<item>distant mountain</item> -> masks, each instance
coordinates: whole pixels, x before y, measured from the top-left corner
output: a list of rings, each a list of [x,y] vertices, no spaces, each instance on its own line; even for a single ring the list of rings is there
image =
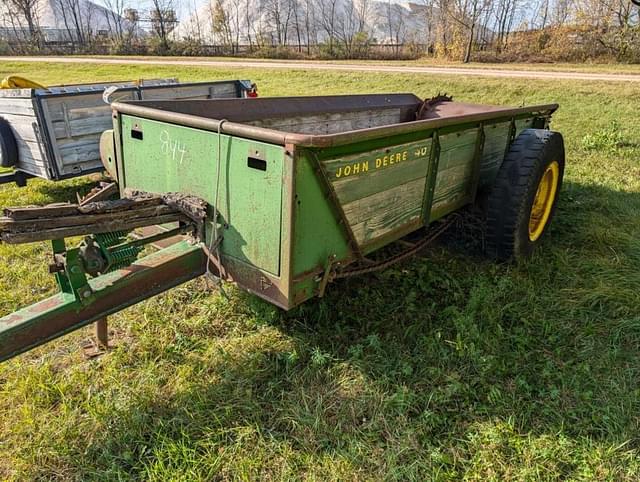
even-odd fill
[[[88,0],[38,0],[33,9],[35,26],[46,41],[78,41],[98,35],[109,35],[119,30],[124,31],[138,30],[136,26],[111,10]],[[29,27],[25,16],[11,11],[7,1],[1,1],[0,6],[0,35],[6,38],[27,38],[29,34]]]
[[[360,31],[365,33],[368,38],[379,43],[427,42],[429,34],[427,30],[427,7],[413,2],[400,3],[383,1],[359,0],[262,0],[255,1],[242,0],[213,0],[198,9],[181,23],[175,31],[175,36],[180,39],[191,38],[198,39],[208,44],[221,44],[233,42],[239,44],[255,43],[258,38],[262,43],[296,45],[300,36],[302,44],[326,42],[330,38],[347,41]]]

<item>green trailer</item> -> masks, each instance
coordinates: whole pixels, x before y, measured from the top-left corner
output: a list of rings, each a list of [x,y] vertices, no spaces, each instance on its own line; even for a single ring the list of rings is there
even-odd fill
[[[482,201],[486,214],[486,246],[489,255],[499,259],[525,258],[538,246],[553,214],[564,171],[563,136],[548,129],[556,104],[511,108],[461,103],[443,95],[424,101],[411,94],[385,94],[236,100],[134,101],[112,103],[114,128],[104,133],[101,142],[102,161],[120,186],[121,196],[147,212],[152,198],[157,212],[146,218],[134,209],[117,221],[101,222],[99,216],[114,216],[112,209],[69,210],[74,221],[48,230],[35,239],[54,239],[54,270],[62,292],[49,299],[0,319],[0,359],[5,359],[205,273],[229,281],[287,311],[315,296],[323,296],[332,280],[381,269],[416,252],[448,226],[457,210]],[[5,242],[30,242],[47,215],[43,210],[34,218],[7,217],[0,225],[0,238]],[[175,229],[132,241],[125,235],[134,228],[161,222],[175,222]],[[179,233],[182,237],[165,248],[137,260],[144,245]],[[80,246],[68,248],[62,237],[88,234]],[[400,242],[402,250],[388,248],[389,257],[380,256],[381,248]]]

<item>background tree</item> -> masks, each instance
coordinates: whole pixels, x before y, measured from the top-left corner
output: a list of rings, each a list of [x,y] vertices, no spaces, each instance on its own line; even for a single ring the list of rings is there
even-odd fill
[[[13,30],[15,39],[23,46],[34,45],[38,49],[40,48],[43,40],[39,25],[39,17],[38,0],[2,0],[3,14],[3,22]]]
[[[164,54],[168,52],[170,47],[169,42],[169,35],[175,28],[178,22],[177,20],[175,0],[151,0],[152,6],[149,13],[151,28],[157,37],[159,42],[159,53]]]

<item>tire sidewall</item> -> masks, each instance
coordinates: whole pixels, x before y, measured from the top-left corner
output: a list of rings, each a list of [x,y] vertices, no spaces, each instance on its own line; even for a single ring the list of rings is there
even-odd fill
[[[525,195],[519,210],[515,243],[515,258],[526,258],[530,256],[543,239],[553,219],[555,213],[563,179],[565,165],[563,139],[558,133],[553,133],[548,138],[537,160],[535,168],[535,175],[530,176]],[[549,216],[541,234],[535,241],[531,241],[529,237],[529,223],[531,212],[539,184],[547,168],[553,161],[557,161],[559,168],[559,172],[558,183]]]
[[[7,168],[12,167],[18,162],[18,155],[17,144],[12,130],[7,120],[0,117],[0,167]]]

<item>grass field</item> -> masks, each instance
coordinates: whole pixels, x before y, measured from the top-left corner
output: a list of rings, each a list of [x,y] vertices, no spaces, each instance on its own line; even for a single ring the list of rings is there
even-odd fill
[[[326,296],[286,314],[231,287],[229,300],[206,290],[203,281],[194,281],[110,318],[116,348],[103,357],[85,361],[79,347],[92,333],[87,328],[0,366],[0,478],[12,480],[295,480],[638,480],[640,476],[640,163],[640,84],[535,81],[392,74],[150,67],[2,63],[0,75],[21,74],[45,83],[171,76],[187,80],[250,78],[259,83],[261,95],[385,92],[414,92],[424,97],[447,91],[458,100],[504,104],[561,103],[552,127],[564,133],[569,161],[557,216],[540,251],[530,261],[517,266],[492,264],[481,256],[482,236],[476,224],[462,227],[412,261],[375,275],[334,283]],[[54,292],[54,280],[47,272],[49,248],[45,243],[15,247],[0,246],[0,316]],[[0,206],[70,200],[91,187],[91,181],[84,179],[58,184],[31,182],[28,188],[0,187]]]

